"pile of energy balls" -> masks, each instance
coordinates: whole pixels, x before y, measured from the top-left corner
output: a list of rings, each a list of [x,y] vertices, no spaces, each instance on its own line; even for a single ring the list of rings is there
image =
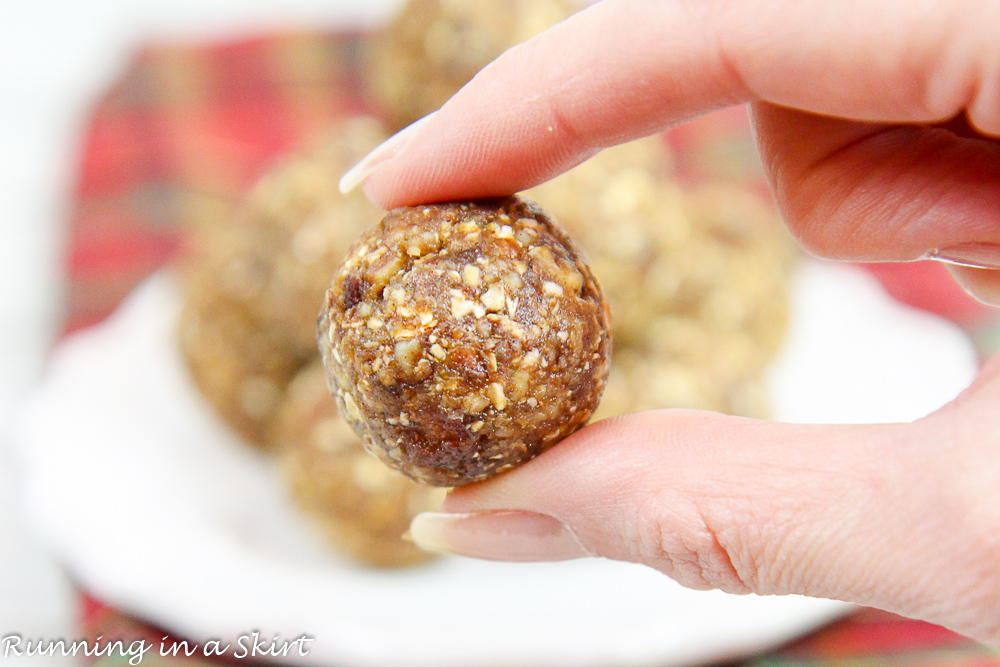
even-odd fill
[[[274,167],[249,190],[234,215],[193,227],[178,267],[184,300],[176,335],[194,383],[220,417],[246,441],[278,458],[296,505],[338,552],[368,566],[401,567],[431,558],[401,537],[415,514],[439,507],[445,487],[476,481],[520,464],[590,421],[641,410],[680,407],[759,417],[769,414],[762,375],[781,344],[787,321],[787,280],[795,258],[792,244],[768,204],[756,194],[733,186],[681,186],[673,176],[671,152],[658,137],[604,151],[566,174],[527,192],[518,198],[380,211],[358,191],[342,196],[335,187],[341,175],[391,133],[436,109],[499,53],[569,16],[576,7],[560,0],[411,0],[392,22],[368,40],[364,68],[367,92],[380,117],[347,117],[305,149]]]

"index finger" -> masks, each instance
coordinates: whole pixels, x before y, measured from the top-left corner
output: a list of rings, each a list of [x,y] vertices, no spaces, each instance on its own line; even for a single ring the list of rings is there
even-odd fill
[[[585,10],[505,54],[481,72],[428,121],[395,144],[364,184],[371,199],[386,207],[432,201],[506,194],[536,185],[578,164],[604,147],[645,136],[714,109],[752,101],[766,101],[820,114],[873,122],[931,123],[968,111],[971,122],[983,132],[1000,135],[1000,52],[991,46],[1000,18],[1000,4],[989,0],[870,3],[866,0],[805,0],[798,2],[707,0],[607,0]]]

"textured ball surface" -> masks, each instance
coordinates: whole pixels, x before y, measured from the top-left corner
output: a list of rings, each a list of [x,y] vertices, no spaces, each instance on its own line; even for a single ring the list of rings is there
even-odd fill
[[[422,563],[435,557],[401,538],[418,512],[438,510],[444,496],[444,491],[418,484],[385,466],[363,448],[361,441],[338,415],[336,404],[327,388],[322,365],[317,361],[298,374],[290,386],[276,420],[275,437],[282,467],[292,498],[317,529],[336,550],[363,564],[376,567],[402,567]]]
[[[455,486],[491,477],[525,462],[586,424],[600,399],[607,377],[611,348],[611,314],[597,281],[566,234],[538,206],[514,197],[507,198],[394,209],[356,243],[333,280],[320,319],[319,342],[328,378],[344,416],[372,451],[392,467],[417,480],[439,486]]]

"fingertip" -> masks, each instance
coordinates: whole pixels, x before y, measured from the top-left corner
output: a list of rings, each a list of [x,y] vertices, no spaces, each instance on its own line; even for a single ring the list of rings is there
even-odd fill
[[[530,512],[501,510],[464,513],[422,512],[412,520],[408,533],[415,544],[426,551],[467,556],[481,559],[514,562],[537,562],[565,560],[586,557],[591,555],[567,526],[553,517]]]
[[[342,176],[338,183],[338,189],[343,194],[348,194],[360,185],[366,194],[374,203],[387,209],[393,206],[391,189],[387,193],[385,186],[377,176],[401,154],[424,130],[433,118],[436,112],[432,112],[394,134],[372,150]]]

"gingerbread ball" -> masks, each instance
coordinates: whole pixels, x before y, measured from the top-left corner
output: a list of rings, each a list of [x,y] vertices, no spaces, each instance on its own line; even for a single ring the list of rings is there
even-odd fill
[[[363,564],[375,567],[402,567],[422,563],[435,557],[402,538],[414,516],[421,512],[439,509],[445,491],[418,484],[386,466],[364,449],[360,440],[339,415],[335,402],[328,389],[322,364],[318,360],[303,370],[290,385],[276,420],[274,438],[291,495],[296,504],[334,549]]]
[[[586,424],[599,401],[606,382],[611,349],[611,314],[600,287],[574,244],[552,218],[534,204],[515,197],[400,208],[389,213],[380,224],[359,239],[334,277],[321,314],[318,336],[325,367],[341,411],[369,449],[390,466],[419,481],[438,486],[456,486],[481,480],[520,465]]]
[[[343,260],[351,244],[363,230],[376,224],[385,213],[369,202],[360,190],[343,196],[336,187],[340,176],[386,137],[379,123],[369,116],[355,116],[338,121],[331,130],[312,145],[274,165],[246,194],[233,216],[222,224],[199,227],[187,242],[186,264],[196,268],[202,280],[191,285],[192,291],[213,291],[248,312],[261,329],[268,329],[299,356],[314,354],[316,313],[334,271]]]
[[[661,137],[651,137],[605,150],[568,172],[527,192],[557,217],[585,251],[614,311],[616,357],[597,418],[659,408],[697,408],[756,417],[768,416],[764,373],[782,343],[788,320],[788,282],[795,263],[794,244],[772,208],[755,192],[734,184],[683,185],[672,172],[673,156]]]
[[[509,48],[528,39],[572,14],[575,7],[565,0],[410,0],[393,20],[374,36],[365,54],[365,81],[370,95],[394,129],[398,129],[437,109],[464,85],[481,69]]]
[[[237,305],[221,299],[211,291],[188,295],[178,319],[177,336],[179,349],[195,386],[219,416],[248,442],[260,448],[270,448],[268,435],[269,425],[280,405],[286,386],[304,362],[302,358],[290,352],[284,342],[258,326],[246,311]]]

